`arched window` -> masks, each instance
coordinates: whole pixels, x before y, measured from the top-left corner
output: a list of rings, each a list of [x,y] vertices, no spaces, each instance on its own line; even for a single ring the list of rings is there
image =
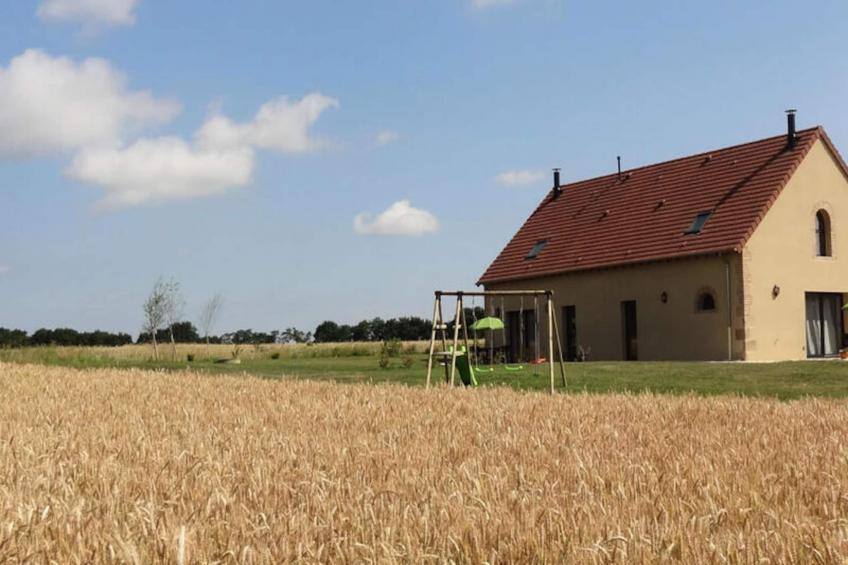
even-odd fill
[[[712,311],[716,310],[716,303],[715,296],[711,292],[707,291],[701,291],[697,298],[697,311]]]
[[[824,210],[820,210],[816,212],[815,222],[816,240],[816,255],[820,257],[827,257],[831,256],[831,224],[829,214]]]

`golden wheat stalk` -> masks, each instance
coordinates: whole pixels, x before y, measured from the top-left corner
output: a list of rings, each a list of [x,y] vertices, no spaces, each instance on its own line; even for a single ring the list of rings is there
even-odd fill
[[[848,403],[834,400],[779,401],[733,398],[666,397],[647,395],[555,396],[498,389],[458,390],[280,381],[129,370],[77,370],[0,363],[0,562],[129,562],[473,562],[844,562],[848,557]]]

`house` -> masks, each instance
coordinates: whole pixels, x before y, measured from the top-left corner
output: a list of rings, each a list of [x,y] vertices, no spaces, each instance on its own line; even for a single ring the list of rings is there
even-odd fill
[[[555,172],[555,185],[477,282],[487,290],[550,289],[555,293],[560,338],[565,357],[573,359],[584,353],[591,360],[789,360],[836,356],[846,341],[843,308],[848,284],[848,169],[822,127],[796,131],[794,111],[789,111],[786,134],[561,186]],[[536,341],[546,340],[546,328],[536,328],[533,306],[512,301],[488,303],[488,307],[507,322],[505,337],[511,358],[532,358]]]

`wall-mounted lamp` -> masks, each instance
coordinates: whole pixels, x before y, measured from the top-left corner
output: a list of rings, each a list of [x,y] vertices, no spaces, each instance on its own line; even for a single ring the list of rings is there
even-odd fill
[[[665,291],[663,291],[660,296],[660,299],[663,304],[667,303],[668,301],[668,293]]]
[[[774,285],[772,291],[772,295],[773,299],[776,299],[779,295],[781,291],[781,289],[778,285]]]

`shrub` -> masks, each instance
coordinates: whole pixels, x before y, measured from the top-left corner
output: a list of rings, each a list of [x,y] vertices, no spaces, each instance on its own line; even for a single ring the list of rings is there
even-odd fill
[[[379,358],[378,364],[381,369],[389,369],[391,364],[390,359],[388,356],[384,355],[381,354]]]
[[[396,338],[387,341],[383,341],[381,345],[380,355],[390,357],[396,357],[400,354],[402,346],[402,342]]]
[[[414,363],[414,362],[413,358],[409,356],[405,356],[402,360],[402,364],[404,368],[408,369],[412,367]]]
[[[350,351],[351,356],[359,357],[362,356],[373,356],[374,350],[366,346],[360,345],[354,345]]]
[[[194,362],[195,358],[195,355],[191,353],[190,353],[188,354],[187,355],[187,362]]]
[[[270,356],[271,359],[276,360],[280,358],[280,352],[278,351],[274,351]]]

